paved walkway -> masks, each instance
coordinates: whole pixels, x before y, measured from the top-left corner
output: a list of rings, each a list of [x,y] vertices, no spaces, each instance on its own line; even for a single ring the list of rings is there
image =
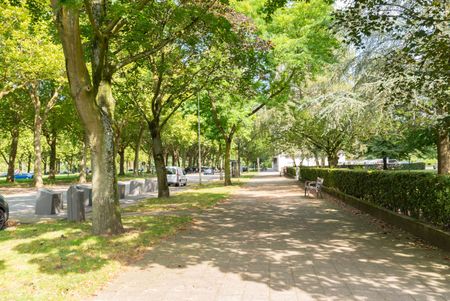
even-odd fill
[[[303,197],[303,192],[293,180],[278,177],[273,174],[257,177],[245,188],[239,191],[230,201],[200,215],[192,228],[164,241],[147,254],[143,260],[128,268],[96,296],[96,300],[210,300],[380,300],[450,300],[450,268],[449,253],[417,246],[408,239],[408,235],[400,232],[387,230],[372,222],[368,216],[357,214],[340,206],[336,202]]]

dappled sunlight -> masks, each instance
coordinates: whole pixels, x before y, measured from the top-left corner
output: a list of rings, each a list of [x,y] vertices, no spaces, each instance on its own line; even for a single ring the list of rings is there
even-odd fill
[[[142,269],[161,276],[151,282],[155,294],[148,295],[159,299],[166,283],[182,283],[184,288],[193,293],[200,287],[209,283],[245,294],[251,291],[258,296],[292,296],[299,296],[287,300],[345,300],[353,298],[357,300],[396,300],[401,297],[413,296],[430,300],[450,297],[450,278],[449,265],[439,251],[413,246],[403,237],[389,233],[385,234],[363,216],[353,215],[341,209],[333,202],[303,196],[303,192],[293,181],[280,178],[258,177],[243,189],[237,192],[231,200],[211,210],[200,214],[191,228],[158,246],[141,261],[131,267],[137,277]],[[137,289],[133,286],[120,288],[126,296],[126,289]],[[178,270],[176,274],[170,273],[171,268]],[[119,277],[115,286],[125,279]]]
[[[140,258],[155,242],[172,234],[190,221],[190,217],[158,216],[147,216],[143,217],[127,217],[123,219],[126,233],[116,236],[92,236],[90,223],[79,224],[62,221],[56,221],[34,225],[23,225],[0,232],[0,248],[2,255],[0,263],[0,272],[2,272],[2,290],[9,292],[5,300],[27,299],[31,295],[41,299],[45,299],[54,294],[74,298],[77,293],[85,297],[92,293],[101,284],[106,282],[123,264],[127,264]],[[20,288],[20,295],[14,287]],[[79,286],[84,288],[80,293]]]

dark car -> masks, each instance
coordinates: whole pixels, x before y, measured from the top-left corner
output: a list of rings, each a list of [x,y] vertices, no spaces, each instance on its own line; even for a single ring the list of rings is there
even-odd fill
[[[5,200],[3,196],[0,195],[0,229],[2,229],[4,228],[9,217],[9,208],[8,204]]]

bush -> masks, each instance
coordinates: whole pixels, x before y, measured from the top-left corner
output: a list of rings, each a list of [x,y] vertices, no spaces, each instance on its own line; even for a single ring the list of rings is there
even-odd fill
[[[291,177],[295,178],[296,176],[296,168],[294,167],[285,167],[285,169],[284,174],[290,177]]]
[[[313,168],[301,168],[301,178],[304,180],[314,180],[318,177],[324,178],[324,186],[336,189],[343,193],[368,201],[397,213],[404,214],[450,230],[450,176],[440,176],[432,173],[404,171],[374,171],[339,169]]]
[[[423,162],[414,162],[416,163],[401,164],[398,169],[403,170],[425,170],[426,168],[426,164]]]

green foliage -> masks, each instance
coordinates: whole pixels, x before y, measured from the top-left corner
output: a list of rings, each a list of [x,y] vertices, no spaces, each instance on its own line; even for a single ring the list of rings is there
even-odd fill
[[[450,229],[450,177],[424,172],[394,171],[370,171],[354,170],[307,168],[301,168],[301,180],[314,180],[318,177],[324,178],[324,186],[336,189],[346,194],[366,200],[380,206],[398,213],[404,214],[447,229]]]
[[[296,168],[294,167],[286,167],[285,170],[285,174],[289,176],[290,177],[296,177]]]

